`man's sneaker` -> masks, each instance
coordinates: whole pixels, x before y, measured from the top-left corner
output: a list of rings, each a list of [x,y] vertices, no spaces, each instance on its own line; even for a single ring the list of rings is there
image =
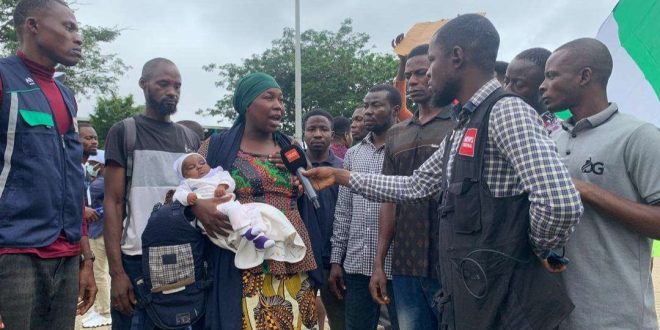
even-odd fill
[[[91,308],[82,316],[81,323],[84,323],[93,318],[100,314],[98,314],[95,309],[93,305],[92,308]]]
[[[91,328],[103,326],[108,325],[110,325],[112,322],[111,318],[103,316],[97,313],[94,313],[91,317],[86,320],[82,322],[82,327],[85,328]]]

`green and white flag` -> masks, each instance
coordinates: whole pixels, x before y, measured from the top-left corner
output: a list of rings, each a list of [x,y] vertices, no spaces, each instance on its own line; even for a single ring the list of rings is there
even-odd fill
[[[620,111],[627,113],[660,127],[660,0],[620,0],[612,12],[603,24],[598,32],[597,39],[606,44],[612,55],[614,64],[613,72],[608,85],[608,96],[609,100],[617,103]]]

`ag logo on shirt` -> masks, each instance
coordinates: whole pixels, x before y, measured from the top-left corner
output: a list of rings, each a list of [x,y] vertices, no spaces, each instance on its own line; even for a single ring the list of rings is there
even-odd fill
[[[601,162],[592,162],[591,156],[581,168],[582,172],[585,173],[593,173],[597,175],[602,175],[604,172],[604,164]]]

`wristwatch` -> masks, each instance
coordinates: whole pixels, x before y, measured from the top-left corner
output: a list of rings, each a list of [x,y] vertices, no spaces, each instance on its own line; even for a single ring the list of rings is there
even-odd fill
[[[89,260],[93,262],[95,261],[95,256],[93,252],[94,251],[88,251],[87,253],[83,252],[81,253],[80,258],[80,264],[84,263],[85,261]]]

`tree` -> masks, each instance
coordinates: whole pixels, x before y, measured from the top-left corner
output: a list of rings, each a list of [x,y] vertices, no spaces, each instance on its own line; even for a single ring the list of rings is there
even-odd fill
[[[144,111],[144,105],[135,106],[133,96],[129,95],[126,97],[120,97],[113,95],[106,98],[101,97],[97,98],[97,104],[94,110],[90,115],[90,123],[95,129],[99,138],[99,148],[104,148],[105,139],[112,125],[124,119],[140,113]]]
[[[326,109],[332,114],[350,117],[354,109],[362,104],[362,100],[370,87],[380,83],[389,83],[396,74],[398,62],[393,55],[373,53],[367,46],[370,38],[367,34],[353,31],[350,18],[342,22],[338,32],[308,30],[301,33],[302,93],[303,112],[318,107]],[[226,89],[228,94],[218,101],[213,108],[198,111],[197,114],[212,115],[221,115],[232,120],[238,116],[232,108],[232,95],[237,81],[248,73],[260,71],[270,74],[276,79],[282,88],[286,109],[285,132],[292,133],[294,125],[294,82],[294,43],[295,29],[285,28],[282,37],[273,41],[270,49],[243,60],[241,64],[210,64],[203,67],[206,71],[218,73],[219,79],[215,86]]]
[[[83,40],[83,58],[76,66],[70,67],[59,66],[55,69],[66,74],[65,84],[74,90],[75,94],[87,97],[94,95],[109,95],[116,90],[118,79],[131,67],[124,64],[117,54],[101,52],[101,44],[110,43],[116,39],[121,33],[120,29],[116,28],[86,26],[82,25],[80,29]],[[16,33],[13,27],[13,11],[19,0],[0,0],[0,55],[6,56],[15,52],[18,47]]]

